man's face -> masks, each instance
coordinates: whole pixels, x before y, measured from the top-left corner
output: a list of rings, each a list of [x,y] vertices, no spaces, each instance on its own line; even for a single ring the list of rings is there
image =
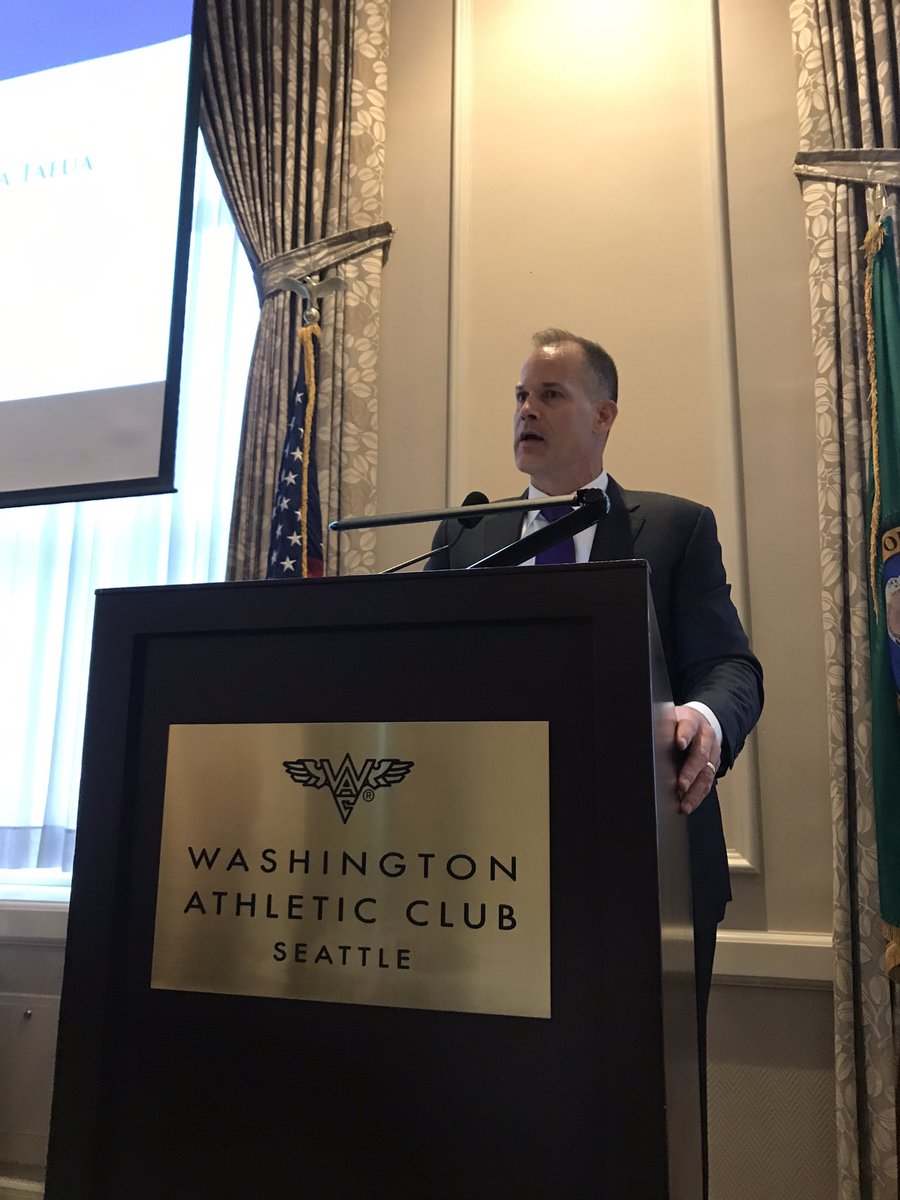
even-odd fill
[[[517,468],[528,475],[537,488],[549,495],[569,493],[590,483],[601,472],[604,448],[618,408],[612,401],[594,398],[582,350],[575,342],[537,348],[524,364],[516,390],[516,406],[514,420],[514,453]]]

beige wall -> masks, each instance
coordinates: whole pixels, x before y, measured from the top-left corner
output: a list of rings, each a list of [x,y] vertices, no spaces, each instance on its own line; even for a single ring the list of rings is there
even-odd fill
[[[473,487],[498,497],[521,489],[510,455],[511,390],[534,328],[557,323],[601,339],[617,358],[622,402],[606,465],[625,484],[685,494],[715,507],[735,596],[766,669],[768,700],[758,737],[722,790],[736,879],[731,928],[827,934],[831,929],[830,836],[818,567],[812,374],[802,210],[790,167],[797,140],[789,24],[782,0],[722,0],[720,14],[710,0],[648,0],[620,6],[588,0],[456,0],[393,0],[385,212],[398,230],[385,278],[379,509],[389,511],[457,501]],[[380,535],[381,566],[427,547],[429,526]],[[778,968],[790,972],[790,948]]]
[[[453,0],[424,3],[402,0],[392,5],[388,126],[389,149],[385,167],[385,212],[397,231],[383,278],[381,344],[379,354],[379,422],[378,507],[381,512],[404,511],[444,505],[446,496],[447,394],[451,208],[451,127],[453,84]],[[377,545],[379,569],[428,549],[433,527],[415,526],[379,532]]]
[[[767,703],[758,736],[761,793],[764,879],[735,879],[736,904],[730,922],[779,929],[831,931],[831,813],[826,736],[824,645],[820,600],[812,353],[808,303],[807,252],[799,190],[789,168],[797,147],[795,80],[786,8],[775,0],[721,0],[721,21],[729,202],[750,590],[754,645],[767,669]],[[766,63],[766,86],[760,87],[759,63]]]

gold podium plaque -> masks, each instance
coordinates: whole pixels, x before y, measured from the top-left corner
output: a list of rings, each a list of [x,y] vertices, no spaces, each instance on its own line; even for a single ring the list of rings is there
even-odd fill
[[[548,1018],[550,1010],[548,723],[499,721],[414,723],[170,725],[151,984],[154,988]]]

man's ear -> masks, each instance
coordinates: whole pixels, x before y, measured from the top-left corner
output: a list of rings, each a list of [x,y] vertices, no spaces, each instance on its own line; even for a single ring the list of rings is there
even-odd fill
[[[595,432],[608,434],[618,414],[618,408],[616,403],[610,400],[603,400],[596,407],[595,427]]]

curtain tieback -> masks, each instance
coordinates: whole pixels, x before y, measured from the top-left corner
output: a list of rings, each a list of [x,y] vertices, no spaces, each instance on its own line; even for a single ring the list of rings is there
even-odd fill
[[[291,281],[318,274],[328,269],[381,248],[385,262],[394,231],[389,221],[374,225],[346,231],[286,252],[259,263],[253,273],[261,304],[268,296],[289,288]]]
[[[900,187],[900,148],[852,148],[843,150],[801,151],[795,156],[793,172],[801,181],[818,179],[849,184],[860,183],[873,185],[878,183],[893,187]]]

